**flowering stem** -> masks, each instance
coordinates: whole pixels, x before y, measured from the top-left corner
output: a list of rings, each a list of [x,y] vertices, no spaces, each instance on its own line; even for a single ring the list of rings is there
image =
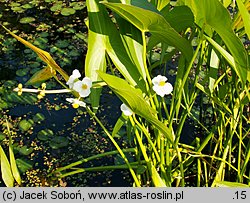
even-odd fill
[[[87,105],[86,108],[86,109],[89,114],[92,118],[96,120],[96,121],[101,127],[112,142],[120,154],[121,156],[124,160],[127,165],[132,176],[134,180],[137,187],[140,187],[140,183],[133,169],[124,153],[119,146],[112,136],[105,127],[95,114]]]
[[[58,90],[44,90],[44,93],[49,94],[65,93],[68,93],[72,91],[73,90],[67,89],[60,89]],[[42,90],[37,89],[23,88],[22,87],[22,92],[38,93],[42,91]],[[17,92],[21,89],[18,88],[14,88],[13,91]]]

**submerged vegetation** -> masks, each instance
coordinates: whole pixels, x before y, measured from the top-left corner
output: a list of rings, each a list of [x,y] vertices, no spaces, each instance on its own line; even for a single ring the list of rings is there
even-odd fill
[[[102,1],[96,0],[78,1],[48,0],[27,2],[20,0],[16,2],[0,0],[1,44],[1,80],[0,119],[2,127],[0,152],[2,181],[7,186],[19,185],[28,186],[146,186],[164,187],[183,186],[229,187],[250,185],[250,104],[250,67],[249,62],[250,4],[248,0],[225,1],[215,0],[172,1],[166,0],[122,0]],[[10,19],[3,14],[10,11]],[[31,108],[25,115],[25,108]]]

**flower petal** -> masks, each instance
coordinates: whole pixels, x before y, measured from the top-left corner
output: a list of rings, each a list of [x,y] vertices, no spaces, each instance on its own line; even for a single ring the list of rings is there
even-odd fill
[[[71,76],[75,78],[80,78],[81,76],[81,72],[80,74],[79,70],[75,69],[75,71],[74,69]]]
[[[85,97],[89,96],[90,92],[91,92],[90,89],[91,86],[88,86],[89,85],[91,81],[91,85],[92,85],[92,81],[90,80],[89,82],[88,78],[87,80],[86,79],[83,81],[78,81],[74,83],[73,89],[78,92],[81,97]],[[83,88],[84,84],[85,85],[88,87],[87,88]],[[84,82],[87,81],[87,82],[89,84],[87,84]]]
[[[123,115],[130,116],[134,113],[133,112],[128,106],[123,103],[120,107],[121,111],[125,114]]]
[[[83,81],[85,85],[86,84],[90,89],[92,86],[92,80],[90,78],[86,77],[84,79],[83,77],[82,83]]]
[[[167,78],[166,77],[161,75],[158,75],[152,79],[153,86],[154,85],[160,85],[158,84],[162,81],[165,81],[163,82],[167,81]]]

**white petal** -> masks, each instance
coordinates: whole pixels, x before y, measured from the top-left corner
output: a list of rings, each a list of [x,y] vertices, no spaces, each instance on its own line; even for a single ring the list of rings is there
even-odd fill
[[[85,84],[81,81],[78,81],[74,83],[73,88],[75,91],[80,92],[82,89],[82,85]]]
[[[77,93],[79,93],[81,97],[88,97],[91,92],[90,89],[85,89],[87,90],[80,89],[82,90]]]
[[[126,105],[123,103],[120,107],[121,111],[125,114],[123,115],[130,116],[133,114],[133,113],[131,109]]]
[[[158,85],[161,81],[165,81],[163,82],[167,81],[167,78],[166,77],[161,75],[158,75],[152,79],[152,83],[155,85]]]
[[[86,103],[82,101],[77,100],[79,101],[78,102],[79,106],[86,107]]]
[[[154,84],[153,89],[156,93],[158,95],[162,97],[164,97],[164,95],[168,95],[169,94],[173,91],[173,87],[170,83],[167,83],[163,86],[155,85]]]
[[[80,78],[81,76],[81,72],[80,74],[79,70],[75,69],[74,71],[73,69],[73,72],[71,76],[75,78],[76,80],[76,78]]]
[[[83,77],[82,83],[83,81],[85,85],[86,84],[88,88],[91,88],[92,86],[92,80],[90,78],[86,77],[84,79]]]
[[[66,98],[66,102],[67,101],[71,103],[72,103],[76,100],[73,98]]]
[[[173,87],[171,83],[166,83],[164,86],[165,93],[166,95],[170,94],[173,90]]]

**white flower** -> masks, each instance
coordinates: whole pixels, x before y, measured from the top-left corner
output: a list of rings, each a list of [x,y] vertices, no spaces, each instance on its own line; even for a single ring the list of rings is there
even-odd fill
[[[79,106],[86,107],[86,103],[82,101],[78,100],[80,99],[70,98],[66,98],[67,101],[71,103],[72,103],[73,108],[78,108]]]
[[[73,88],[73,89],[79,93],[80,97],[85,97],[89,96],[90,92],[90,88],[92,87],[92,82],[90,78],[86,77],[81,81],[78,81],[74,83]]]
[[[130,116],[133,114],[133,113],[131,109],[126,105],[123,103],[120,107],[121,111],[125,114],[123,115]]]
[[[168,79],[164,76],[159,75],[155,77],[152,80],[153,86],[153,90],[157,93],[155,94],[162,96],[160,97],[164,97],[164,95],[168,95],[169,94],[173,91],[173,87],[170,83],[166,82],[167,80]]]
[[[77,79],[81,77],[81,75],[79,71],[80,70],[74,69],[72,74],[69,78],[66,84],[69,85],[69,88],[72,89],[74,84],[75,83]]]

